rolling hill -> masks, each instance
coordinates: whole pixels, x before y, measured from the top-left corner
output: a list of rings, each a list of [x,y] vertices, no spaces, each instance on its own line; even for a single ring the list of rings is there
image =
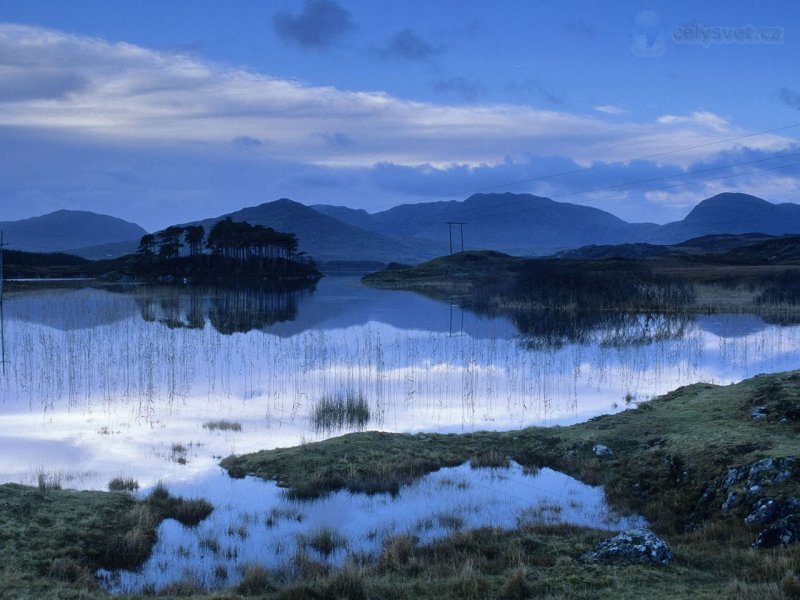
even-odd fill
[[[340,206],[319,205],[307,206],[285,198],[194,222],[208,229],[225,217],[295,233],[298,237],[301,249],[320,262],[339,261],[371,261],[415,263],[448,253],[449,248],[448,221],[464,222],[464,249],[488,249],[515,255],[546,255],[577,248],[594,257],[619,253],[639,257],[692,252],[687,249],[663,248],[706,236],[757,234],[770,235],[800,234],[800,204],[774,204],[747,194],[723,193],[700,202],[684,219],[663,225],[627,222],[603,210],[527,194],[474,194],[463,201],[434,202],[402,205],[376,213]],[[133,252],[145,230],[137,225],[116,218],[83,211],[58,211],[48,215],[0,224],[12,249],[40,252],[70,252],[89,259],[110,258]],[[718,251],[738,246],[742,240],[716,240],[712,243],[722,245]],[[453,229],[453,248],[460,251],[460,231]],[[711,242],[700,242],[701,252]]]
[[[773,204],[755,196],[737,193],[722,193],[702,201],[682,220],[663,225],[653,232],[649,241],[653,243],[672,244],[709,234],[728,234],[759,233],[773,235],[800,233],[800,205],[788,203],[780,204]]]
[[[148,233],[141,226],[118,218],[86,211],[60,210],[46,215],[21,220],[0,222],[0,228],[10,249],[42,253],[63,252],[73,253],[74,249],[124,242],[129,244],[126,249],[133,243],[134,249],[142,235]]]
[[[401,205],[372,215],[343,207],[315,206],[315,210],[384,235],[448,242],[448,221],[464,222],[465,248],[486,248],[513,254],[547,254],[554,250],[592,244],[604,244],[643,240],[658,226],[653,224],[630,224],[605,211],[581,205],[557,202],[547,198],[526,194],[474,194],[462,202],[455,201]]]

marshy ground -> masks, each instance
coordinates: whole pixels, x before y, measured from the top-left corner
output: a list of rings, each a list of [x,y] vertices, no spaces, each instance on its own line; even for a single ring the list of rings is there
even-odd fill
[[[261,597],[378,598],[441,597],[445,598],[606,597],[687,597],[790,598],[800,593],[800,547],[752,548],[760,526],[746,524],[747,502],[722,511],[724,496],[704,505],[700,498],[731,470],[764,459],[799,455],[800,371],[757,377],[733,386],[691,385],[630,410],[571,426],[459,435],[354,433],[322,442],[225,459],[222,464],[236,475],[248,473],[276,479],[292,493],[308,496],[342,488],[373,491],[392,490],[442,466],[473,460],[486,465],[512,459],[531,468],[549,466],[591,483],[605,484],[608,500],[617,510],[642,513],[676,555],[669,566],[587,564],[579,557],[609,533],[575,526],[528,523],[508,532],[489,528],[461,532],[424,546],[411,536],[399,536],[387,542],[377,559],[352,556],[340,570],[298,553],[291,565],[291,577],[252,565],[236,589],[208,594],[187,581],[164,589],[165,597],[232,598],[257,594]],[[161,492],[140,503],[124,493],[80,492],[1,485],[0,519],[2,535],[2,575],[7,597],[80,598],[105,597],[91,575],[97,567],[128,566],[144,559],[156,522],[178,510]],[[796,469],[788,479],[764,486],[763,494],[776,499],[800,496],[800,481]],[[321,536],[306,541],[309,546],[332,547],[336,539]],[[597,452],[598,444],[612,452]]]

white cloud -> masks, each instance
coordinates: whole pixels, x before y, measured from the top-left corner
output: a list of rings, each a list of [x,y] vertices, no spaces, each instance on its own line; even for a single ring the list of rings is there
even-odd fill
[[[599,105],[593,106],[593,109],[598,112],[605,114],[614,115],[620,115],[628,112],[623,108],[612,104],[608,104],[606,105]]]
[[[405,101],[382,92],[344,91],[216,65],[185,56],[30,27],[0,25],[0,49],[5,65],[0,72],[0,89],[11,90],[22,68],[38,84],[0,104],[0,125],[46,128],[130,143],[145,142],[225,144],[244,137],[271,141],[261,149],[273,158],[339,166],[365,166],[387,161],[400,164],[496,164],[508,156],[547,149],[549,153],[567,155],[583,163],[599,160],[613,161],[708,141],[710,135],[741,133],[726,120],[711,113],[660,116],[654,123],[610,122],[592,116],[506,104],[464,106]],[[357,143],[333,148],[315,133],[336,130]],[[779,147],[784,140],[772,135],[761,139]],[[38,89],[40,97],[30,97]]]
[[[662,116],[648,123],[621,117],[623,110],[613,105],[594,106],[595,114],[579,114],[515,104],[454,104],[408,101],[380,91],[347,91],[233,68],[182,55],[27,26],[0,24],[0,126],[41,144],[54,139],[59,145],[52,155],[66,161],[65,145],[81,145],[83,155],[104,155],[113,147],[121,153],[109,170],[127,169],[126,161],[137,164],[137,170],[152,168],[146,158],[157,147],[159,156],[182,156],[187,159],[179,174],[187,180],[177,185],[177,172],[159,181],[142,177],[143,185],[162,186],[163,192],[150,198],[159,207],[171,201],[171,188],[209,198],[233,184],[225,174],[246,158],[254,174],[259,160],[274,173],[285,173],[279,182],[344,180],[376,194],[375,204],[420,199],[429,184],[429,194],[459,196],[466,183],[450,193],[445,188],[458,180],[495,187],[516,180],[538,164],[567,163],[574,167],[622,161],[698,145],[696,149],[653,157],[651,168],[657,170],[665,165],[680,170],[728,149],[781,150],[795,142],[791,137],[772,134],[714,146],[707,143],[748,134],[724,117],[708,112]],[[51,182],[41,185],[52,198],[71,198],[87,188],[86,173],[70,187],[71,169],[62,166],[58,182],[69,194]],[[201,153],[204,185],[215,186],[204,174],[219,171],[219,189],[186,191],[192,186],[191,159]],[[386,192],[387,182],[397,182],[405,176],[412,180],[395,195]],[[272,198],[254,198],[251,203],[295,193],[293,189],[270,189]],[[107,188],[103,197],[110,204],[122,188]],[[617,167],[633,178],[639,168],[633,163]],[[253,177],[245,191],[263,189],[263,180]],[[39,189],[18,185],[18,199]],[[225,191],[241,205],[245,192]],[[557,179],[541,189],[564,191]],[[6,173],[6,186],[12,186],[16,172]],[[784,182],[779,187],[785,193],[796,188]],[[581,203],[580,195],[563,199]],[[308,200],[325,202],[328,198],[317,196]],[[127,191],[126,202],[137,195]],[[581,188],[573,182],[567,189]]]

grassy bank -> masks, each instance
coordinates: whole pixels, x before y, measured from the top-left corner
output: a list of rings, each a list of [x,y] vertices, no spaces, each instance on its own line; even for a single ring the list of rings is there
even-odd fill
[[[123,492],[97,492],[62,490],[44,480],[38,488],[12,484],[0,485],[0,597],[41,599],[98,598],[109,596],[98,588],[94,575],[96,569],[135,569],[147,559],[156,541],[156,529],[163,519],[174,518],[187,525],[196,524],[210,514],[212,507],[203,500],[186,500],[170,496],[164,488],[159,486],[142,502]]]
[[[756,312],[764,314],[796,312],[800,303],[800,267],[795,263],[765,263],[759,256],[748,262],[724,261],[717,256],[672,256],[634,260],[617,258],[589,259],[519,258],[492,251],[471,251],[438,258],[413,267],[389,268],[366,276],[361,280],[367,285],[381,288],[414,290],[440,299],[456,299],[464,307],[492,313],[504,313],[524,318],[526,314],[543,310],[574,312],[606,311],[611,312]]]

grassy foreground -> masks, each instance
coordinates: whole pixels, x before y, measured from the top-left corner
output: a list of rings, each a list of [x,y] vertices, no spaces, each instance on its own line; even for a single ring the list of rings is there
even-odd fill
[[[212,511],[211,505],[202,500],[186,500],[172,496],[160,485],[142,502],[123,492],[100,492],[63,490],[51,487],[43,482],[38,488],[12,484],[0,485],[0,599],[58,599],[108,597],[97,586],[93,572],[100,568],[117,569],[135,569],[145,561],[156,541],[156,528],[165,518],[173,518],[187,525],[195,525]]]

